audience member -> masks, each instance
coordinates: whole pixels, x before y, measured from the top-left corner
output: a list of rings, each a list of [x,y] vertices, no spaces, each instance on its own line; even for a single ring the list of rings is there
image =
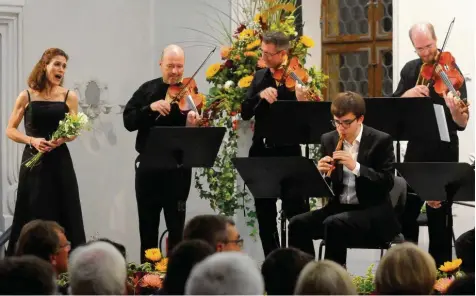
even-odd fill
[[[28,255],[34,255],[51,263],[57,275],[66,272],[68,269],[68,256],[72,246],[65,236],[64,228],[54,221],[38,220],[33,220],[23,226],[17,242],[15,255],[19,256]]]
[[[475,269],[475,228],[466,232],[459,236],[455,243],[455,247],[456,255],[458,258],[462,259],[461,270],[467,273],[474,273]]]
[[[185,291],[185,285],[192,269],[195,265],[214,253],[216,251],[209,244],[201,240],[187,240],[180,243],[171,251],[167,267],[167,271],[160,294],[165,295],[184,295]]]
[[[301,272],[298,278],[294,294],[297,295],[356,295],[356,289],[349,274],[341,265],[329,260],[322,260],[308,263]]]
[[[20,257],[8,257],[0,261],[0,295],[54,295],[56,292],[55,273],[51,264],[44,260],[32,255],[27,255]]]
[[[448,295],[475,295],[475,277],[474,273],[472,273],[456,279],[448,288],[445,294]]]
[[[256,264],[250,257],[240,252],[220,252],[212,255],[196,265],[192,270],[186,284],[185,291],[186,295],[263,295],[264,291],[264,282]]]
[[[297,280],[301,271],[306,265],[308,263],[314,260],[312,256],[300,250],[293,248],[281,248],[273,251],[267,256],[262,266],[261,271],[264,281],[267,295],[292,295],[294,291]]]
[[[396,245],[389,249],[387,253],[382,258],[378,266],[375,277],[376,292],[379,294],[388,295],[402,294],[425,295],[431,294],[436,280],[437,272],[435,261],[431,255],[412,243],[408,242]]]
[[[126,262],[123,256],[114,246],[109,243],[100,241],[95,242],[79,247],[72,252],[70,260],[70,269],[69,267],[71,295],[123,295],[126,291],[126,283],[127,273]]]
[[[241,238],[233,220],[221,215],[198,215],[191,219],[186,225],[184,231],[184,240],[197,239],[203,240],[210,244],[217,252],[228,251],[240,251],[243,246],[243,239]]]

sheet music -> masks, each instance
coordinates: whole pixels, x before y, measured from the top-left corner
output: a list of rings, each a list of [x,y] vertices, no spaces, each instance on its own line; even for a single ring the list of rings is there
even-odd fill
[[[436,117],[439,132],[441,141],[450,142],[448,127],[447,125],[445,112],[443,106],[438,104],[434,104],[435,115]]]
[[[188,108],[189,106],[190,110],[192,110],[198,114],[199,113],[193,100],[191,96],[192,95],[187,95],[186,97]]]

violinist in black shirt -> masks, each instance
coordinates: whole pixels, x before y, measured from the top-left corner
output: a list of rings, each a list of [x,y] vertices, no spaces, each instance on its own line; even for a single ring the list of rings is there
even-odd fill
[[[255,119],[255,131],[257,131],[262,128],[262,121],[271,104],[279,100],[306,101],[306,88],[297,84],[295,90],[287,89],[285,85],[281,81],[277,81],[273,76],[276,70],[286,66],[288,58],[289,38],[281,32],[268,32],[263,35],[261,47],[262,57],[267,67],[256,72],[250,87],[248,90],[246,99],[242,104],[241,109],[241,115],[244,120],[250,120],[254,115]],[[277,229],[276,216],[277,218],[276,198],[255,198],[255,205],[261,241],[265,257],[274,250],[279,248],[279,239]],[[278,146],[268,140],[260,137],[256,133],[253,137],[253,142],[249,152],[249,157],[301,156],[302,154],[300,145]],[[306,205],[304,197],[293,198],[291,197],[281,197],[282,205],[287,218],[289,219],[296,215],[309,211],[309,207]]]
[[[463,131],[466,127],[469,116],[468,108],[463,104],[450,92],[448,93],[443,95],[446,104],[443,104],[450,137],[450,142],[437,141],[433,143],[428,141],[409,141],[405,155],[404,162],[459,162],[459,144],[457,131]],[[416,24],[409,30],[409,36],[419,58],[406,63],[401,72],[401,78],[393,97],[422,97],[441,98],[430,84],[428,88],[428,81],[422,81],[421,68],[424,63],[433,63],[439,51],[437,47],[437,40],[433,26],[427,22],[423,24]],[[451,259],[452,255],[451,230],[446,227],[446,210],[452,205],[445,202],[433,201],[427,201],[427,208],[429,239],[429,252],[434,258],[438,266]],[[402,232],[406,240],[418,242],[418,225],[416,221],[424,202],[411,191],[407,198],[405,211],[402,220]],[[459,90],[459,97],[463,99],[467,98],[466,86],[464,82]]]
[[[184,70],[184,52],[179,46],[169,45],[163,50],[160,62],[160,67],[163,77],[146,82],[140,86],[126,105],[123,115],[124,125],[128,131],[138,131],[135,146],[136,150],[139,154],[135,161],[135,186],[139,220],[139,229],[141,244],[141,262],[144,262],[146,248],[158,248],[158,230],[161,210],[164,209],[165,222],[169,233],[168,250],[172,250],[181,240],[185,221],[186,204],[191,184],[191,169],[182,168],[170,170],[147,170],[141,167],[141,153],[147,140],[150,128],[157,126],[196,126],[200,120],[199,115],[192,111],[184,113],[179,109],[178,105],[170,103],[168,91],[170,85],[175,85],[181,82]]]

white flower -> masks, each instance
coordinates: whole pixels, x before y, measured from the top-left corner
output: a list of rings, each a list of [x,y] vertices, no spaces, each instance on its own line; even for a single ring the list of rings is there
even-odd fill
[[[218,85],[216,86],[218,89],[222,89],[224,87],[220,84],[216,84]]]
[[[231,80],[229,80],[225,83],[224,88],[225,89],[227,89],[233,86],[234,86],[234,82]]]

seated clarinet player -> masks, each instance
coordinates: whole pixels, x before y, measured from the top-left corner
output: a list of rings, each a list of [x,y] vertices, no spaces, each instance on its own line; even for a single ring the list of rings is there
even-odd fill
[[[345,266],[347,247],[349,243],[364,243],[369,240],[386,242],[392,240],[400,231],[396,216],[389,195],[394,183],[394,151],[392,138],[387,134],[370,127],[363,125],[364,117],[366,108],[364,99],[359,94],[348,91],[337,95],[331,105],[331,112],[334,118],[331,122],[337,130],[322,135],[321,140],[320,153],[322,157],[318,162],[318,170],[326,177],[326,181],[331,182],[335,198],[331,198],[328,204],[321,209],[298,215],[292,218],[289,225],[289,245],[300,249],[314,256],[314,248],[310,239],[326,239],[325,258]]]

